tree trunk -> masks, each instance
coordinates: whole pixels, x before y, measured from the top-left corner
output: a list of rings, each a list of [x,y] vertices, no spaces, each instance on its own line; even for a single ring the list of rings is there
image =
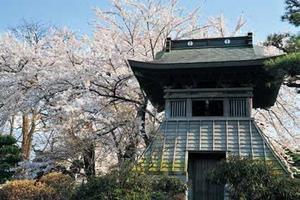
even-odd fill
[[[144,103],[138,107],[137,116],[138,119],[140,123],[140,131],[139,129],[140,134],[142,137],[146,146],[147,147],[151,142],[151,140],[149,136],[146,132],[145,124],[146,122],[146,112],[148,101],[147,97],[146,99],[145,97]]]
[[[123,158],[124,156],[122,151],[120,147],[120,143],[117,138],[115,133],[113,129],[111,132],[114,143],[117,150],[117,157],[118,161],[118,165],[120,168],[123,164],[124,159]]]
[[[126,165],[129,162],[131,162],[135,160],[137,151],[138,140],[137,138],[133,138],[130,142],[125,148],[125,153],[124,151],[123,159]]]
[[[22,159],[24,160],[28,160],[30,156],[30,153],[32,144],[32,140],[33,134],[35,130],[36,124],[35,120],[36,116],[35,114],[32,115],[32,119],[30,121],[29,116],[27,113],[22,115],[22,147],[21,145],[22,152]]]
[[[12,137],[14,129],[15,116],[14,115],[11,117],[10,124],[10,128],[9,135],[11,135]]]
[[[93,143],[87,145],[83,152],[84,166],[84,170],[87,177],[90,178],[94,176],[95,176],[95,147]]]
[[[28,114],[23,114],[22,119],[22,147],[21,145],[22,153],[22,159],[24,160],[28,160],[30,153],[30,139],[28,134],[29,132],[29,119]]]

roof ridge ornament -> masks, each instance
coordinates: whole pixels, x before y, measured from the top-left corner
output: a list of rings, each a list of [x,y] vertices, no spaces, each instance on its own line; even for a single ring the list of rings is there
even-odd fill
[[[229,45],[231,42],[231,40],[229,39],[225,39],[224,42],[224,44]]]
[[[190,39],[172,40],[171,37],[166,38],[165,47],[165,52],[169,52],[172,50],[196,49],[207,48],[217,48],[238,47],[253,47],[253,34],[250,32],[245,36],[224,37],[212,38],[192,39]]]
[[[171,44],[172,42],[171,37],[167,37],[166,40],[166,45],[165,50],[166,52],[170,52],[171,50]]]
[[[253,45],[253,33],[252,32],[248,32],[248,36],[247,34],[248,40],[248,45]]]

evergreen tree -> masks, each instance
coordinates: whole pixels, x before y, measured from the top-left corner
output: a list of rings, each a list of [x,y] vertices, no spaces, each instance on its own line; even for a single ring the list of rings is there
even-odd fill
[[[11,169],[20,161],[21,157],[20,150],[16,144],[17,140],[13,137],[8,135],[0,135],[0,184],[5,182],[5,181],[10,179],[14,173],[15,172]]]
[[[300,26],[300,0],[287,0],[285,1],[286,7],[286,13],[282,16],[282,20],[287,21],[292,24],[296,26],[296,27]]]
[[[267,46],[274,46],[286,53],[286,55],[271,60],[266,63],[268,69],[273,70],[275,73],[280,75],[281,78],[283,74],[285,78],[284,84],[290,87],[294,87],[298,89],[298,93],[300,93],[300,60],[300,35],[298,34],[295,35],[287,33],[281,34],[273,34],[268,36],[267,40],[264,44]],[[286,0],[286,13],[282,17],[282,19],[287,21],[293,25],[297,27],[300,25],[300,0]]]

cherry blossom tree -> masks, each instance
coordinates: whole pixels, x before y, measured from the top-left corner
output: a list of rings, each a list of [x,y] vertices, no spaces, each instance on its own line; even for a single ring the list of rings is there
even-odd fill
[[[129,66],[127,60],[132,59],[145,61],[154,59],[156,54],[163,49],[166,38],[170,36],[176,39],[233,35],[239,32],[245,21],[240,17],[233,31],[226,29],[225,19],[221,16],[211,18],[206,22],[202,22],[199,16],[199,8],[189,12],[181,8],[176,0],[163,1],[151,0],[140,1],[132,0],[112,0],[110,9],[95,9],[96,17],[93,37],[79,36],[67,29],[50,29],[36,43],[35,34],[29,37],[31,42],[26,42],[12,33],[5,33],[0,36],[0,97],[0,126],[10,133],[18,133],[18,127],[24,128],[23,122],[29,124],[26,130],[34,144],[29,143],[41,150],[51,158],[70,163],[74,160],[83,159],[86,176],[95,176],[96,163],[101,169],[109,161],[120,166],[127,161],[135,160],[142,150],[151,143],[162,116],[151,106],[149,101],[135,79]],[[28,158],[29,149],[24,157]]]

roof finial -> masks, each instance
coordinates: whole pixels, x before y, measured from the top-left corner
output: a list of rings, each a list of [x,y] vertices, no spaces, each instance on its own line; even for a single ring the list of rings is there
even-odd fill
[[[170,52],[171,50],[171,37],[167,37],[166,42],[166,46],[165,50],[166,52]]]
[[[252,45],[253,43],[253,33],[252,32],[248,32],[248,36],[247,34],[248,40],[247,38],[248,45]]]

